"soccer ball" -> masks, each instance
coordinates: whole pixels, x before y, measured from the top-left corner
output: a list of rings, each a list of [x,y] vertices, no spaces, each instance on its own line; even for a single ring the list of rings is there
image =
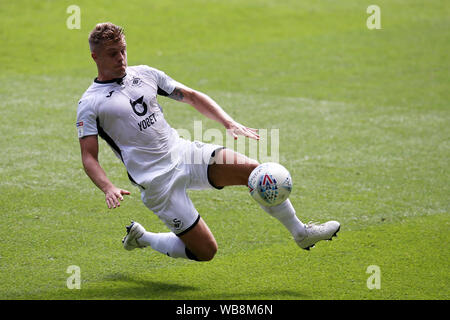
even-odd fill
[[[255,168],[251,173],[248,180],[248,186],[250,194],[257,202],[264,206],[269,207],[275,206],[286,200],[290,195],[292,188],[292,180],[289,171],[280,164],[272,162],[264,163]]]

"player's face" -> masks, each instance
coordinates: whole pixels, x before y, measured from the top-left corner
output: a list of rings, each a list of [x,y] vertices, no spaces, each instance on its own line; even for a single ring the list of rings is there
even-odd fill
[[[118,78],[124,76],[127,65],[127,58],[126,45],[125,41],[120,41],[122,42],[107,44],[95,55],[94,60],[97,62],[98,68],[102,71],[100,72],[109,78]]]

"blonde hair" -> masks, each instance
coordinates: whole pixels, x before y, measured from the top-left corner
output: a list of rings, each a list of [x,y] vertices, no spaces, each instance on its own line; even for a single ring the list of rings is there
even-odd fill
[[[111,42],[116,42],[125,41],[125,36],[123,28],[119,26],[113,24],[109,22],[101,23],[96,25],[94,29],[90,32],[89,39],[89,44],[91,52],[94,52],[98,47]]]

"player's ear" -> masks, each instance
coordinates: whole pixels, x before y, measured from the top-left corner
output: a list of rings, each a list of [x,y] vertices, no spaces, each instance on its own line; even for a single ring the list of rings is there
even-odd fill
[[[91,52],[91,57],[92,57],[94,61],[96,61],[98,56],[97,55],[95,52]]]

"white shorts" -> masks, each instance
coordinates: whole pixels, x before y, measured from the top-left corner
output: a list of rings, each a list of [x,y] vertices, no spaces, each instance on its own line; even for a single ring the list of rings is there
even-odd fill
[[[144,204],[160,218],[172,232],[179,236],[184,234],[195,226],[199,220],[200,216],[187,194],[187,189],[194,189],[198,190],[215,188],[222,189],[211,184],[208,175],[208,167],[213,159],[213,155],[216,151],[225,148],[219,145],[207,144],[196,141],[187,141],[180,145],[182,158],[177,167],[170,171],[154,178],[148,185],[144,185],[145,189],[141,189],[141,198]]]

